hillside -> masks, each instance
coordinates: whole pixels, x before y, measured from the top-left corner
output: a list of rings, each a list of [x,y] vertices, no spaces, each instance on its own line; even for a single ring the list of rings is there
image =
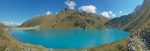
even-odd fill
[[[148,0],[144,0],[144,3],[140,6],[137,7],[134,12],[128,15],[125,15],[118,18],[115,18],[107,22],[106,25],[110,27],[115,27],[130,31],[133,31],[139,28],[140,27],[144,26],[146,23],[146,21],[147,23],[149,19],[150,21],[150,8],[149,4],[150,6],[150,1]]]
[[[1,23],[0,24],[0,35],[3,33],[3,29],[7,27]]]
[[[3,32],[3,30],[2,30],[4,26],[4,25],[0,23],[0,34],[4,33]]]
[[[108,19],[100,15],[94,14],[92,13],[80,12],[69,9],[66,9],[62,11],[56,15],[45,15],[32,18],[34,19],[29,20],[21,25],[20,27],[28,27],[41,26],[39,27],[44,29],[47,28],[45,29],[50,28],[84,28],[82,29],[89,28],[101,28],[99,29],[105,28],[104,23],[108,21]]]
[[[144,3],[139,7],[137,8],[139,9],[134,10],[136,11],[132,13],[128,15],[127,15],[117,18],[115,18],[109,21],[104,25],[106,25],[110,27],[114,27],[117,28],[115,27],[122,29],[133,32],[129,38],[128,40],[129,42],[128,41],[129,50],[134,51],[149,51],[150,49],[150,37],[149,39],[150,35],[150,5],[149,7],[150,3],[150,0],[144,0]]]
[[[5,24],[0,23],[0,29],[6,28],[8,26],[3,25]]]

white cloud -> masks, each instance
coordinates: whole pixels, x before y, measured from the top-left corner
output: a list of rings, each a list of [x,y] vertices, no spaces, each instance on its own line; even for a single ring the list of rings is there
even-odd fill
[[[124,12],[122,11],[118,12],[121,14]]]
[[[101,15],[106,17],[109,18],[115,18],[116,17],[116,13],[115,15],[112,11],[105,11],[101,13]]]
[[[75,10],[74,9],[76,5],[77,4],[73,1],[68,0],[64,3],[69,7],[69,9]]]
[[[112,11],[109,11],[109,15],[113,18],[116,17],[116,13],[115,15]]]
[[[3,25],[10,26],[17,26],[21,25],[21,23],[15,22],[9,22],[5,21],[1,23],[5,24]]]
[[[98,9],[96,7],[92,5],[87,5],[89,6],[82,6],[78,9],[84,11],[88,13],[96,13],[96,9]]]
[[[107,12],[110,14],[112,14],[112,11]]]
[[[108,12],[105,11],[101,13],[101,15],[106,17],[110,17]]]
[[[119,11],[120,14],[125,15],[126,14],[126,10],[123,10]]]
[[[49,11],[48,12],[47,10],[46,15],[51,15],[53,13]]]

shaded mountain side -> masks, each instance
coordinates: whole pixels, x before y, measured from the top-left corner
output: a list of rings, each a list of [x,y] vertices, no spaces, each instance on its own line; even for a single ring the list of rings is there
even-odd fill
[[[130,22],[131,14],[127,15],[126,15],[116,18],[112,19],[105,23],[106,26],[114,28],[114,27],[117,28],[122,28],[122,27]]]
[[[150,3],[150,0],[144,0],[143,6],[142,4],[139,9],[138,9],[134,12],[128,15],[123,16],[118,18],[115,18],[109,21],[104,25],[106,25],[110,27],[120,28],[126,30],[131,31],[133,32],[129,38],[128,41],[129,39],[128,47],[129,45],[129,50],[132,51],[150,51],[150,5],[149,7]]]
[[[110,27],[115,27],[130,31],[133,31],[139,28],[140,27],[141,27],[146,24],[144,23],[147,22],[149,19],[150,21],[150,5],[149,7],[150,3],[150,0],[144,0],[144,3],[140,6],[139,6],[134,10],[136,11],[128,15],[122,16],[118,18],[115,18],[109,21],[104,25],[106,25]]]
[[[149,7],[150,3],[150,0],[144,0],[143,6],[142,4],[140,7],[138,5],[138,9],[134,10],[136,11],[132,13],[128,15],[127,15],[117,18],[115,18],[109,21],[104,25],[106,25],[110,27],[120,28],[126,30],[134,32],[130,35],[130,36],[128,40],[129,42],[128,41],[129,50],[132,51],[150,51],[150,5]]]
[[[47,28],[45,29],[50,28],[85,28],[83,29],[88,28],[98,28],[102,29],[100,28],[105,28],[104,23],[108,21],[108,19],[100,15],[89,13],[84,12],[80,12],[69,9],[66,9],[62,11],[56,15],[45,15],[33,18],[34,19],[29,20],[21,25],[20,27],[28,27],[39,26],[44,29]]]

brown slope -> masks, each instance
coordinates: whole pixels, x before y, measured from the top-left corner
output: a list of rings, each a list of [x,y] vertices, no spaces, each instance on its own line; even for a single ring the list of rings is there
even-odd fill
[[[56,15],[50,16],[51,15],[46,16],[46,15],[33,18],[34,19],[29,20],[21,25],[20,27],[29,27],[40,26],[42,28],[103,28],[106,26],[102,25],[106,22],[107,22],[108,19],[102,16],[95,14],[83,12],[80,12],[68,9],[66,9],[62,11]]]

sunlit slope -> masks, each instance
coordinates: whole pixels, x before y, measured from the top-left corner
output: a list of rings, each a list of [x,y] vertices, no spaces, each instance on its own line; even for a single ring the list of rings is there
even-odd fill
[[[85,28],[83,29],[88,28],[101,28],[99,29],[105,28],[104,23],[108,21],[108,20],[107,18],[100,15],[94,14],[92,13],[80,12],[69,9],[66,9],[62,11],[56,15],[45,15],[32,18],[34,19],[29,20],[21,25],[20,27],[28,27],[41,26],[39,27],[44,29],[47,28],[45,29],[50,28]]]

